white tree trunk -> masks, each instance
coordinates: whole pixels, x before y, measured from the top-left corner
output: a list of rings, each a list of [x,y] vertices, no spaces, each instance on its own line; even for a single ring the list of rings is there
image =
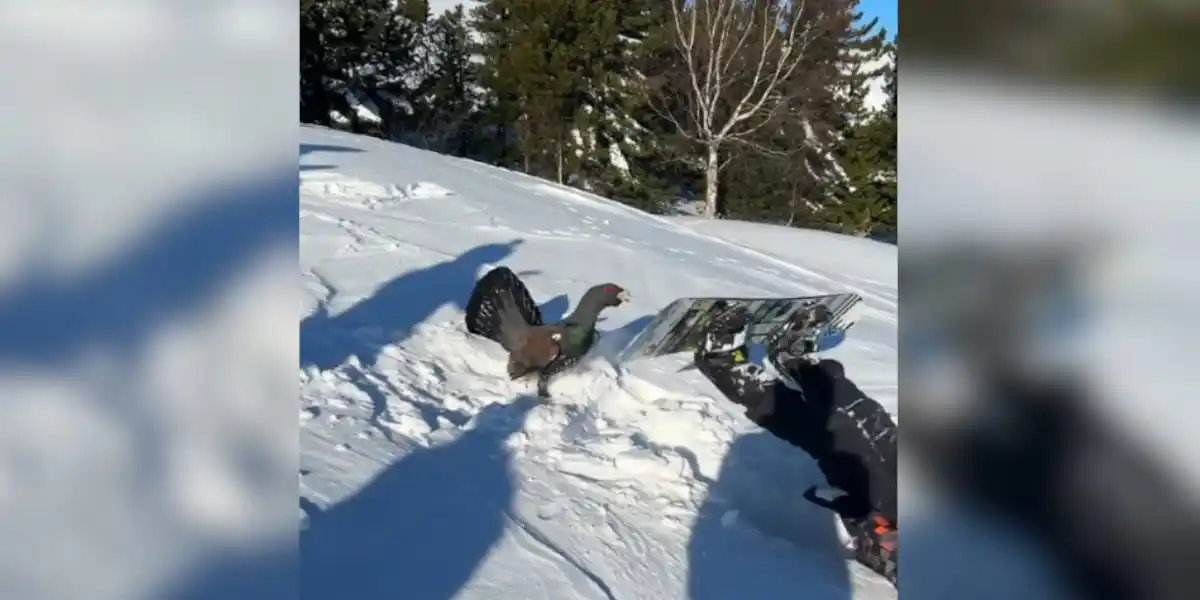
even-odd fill
[[[718,217],[719,145],[737,141],[748,142],[753,134],[772,123],[776,109],[790,100],[788,83],[804,61],[809,44],[824,30],[822,13],[806,10],[804,2],[746,2],[742,0],[670,0],[674,46],[683,62],[686,88],[682,92],[682,112],[674,96],[664,101],[656,110],[682,135],[706,148],[705,175],[706,184],[704,214],[709,219]]]
[[[557,145],[557,153],[556,157],[557,161],[557,183],[561,185],[564,183],[564,173],[565,169],[564,164],[564,155],[563,142],[560,140]]]
[[[705,218],[712,219],[717,218],[717,208],[719,184],[719,158],[718,145],[710,143],[707,147],[707,152],[705,172],[705,197],[704,214]]]

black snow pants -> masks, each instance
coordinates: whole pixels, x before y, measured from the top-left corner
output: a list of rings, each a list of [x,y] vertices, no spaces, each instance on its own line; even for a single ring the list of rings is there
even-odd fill
[[[769,432],[810,454],[816,461],[830,486],[845,494],[832,500],[806,494],[806,499],[837,512],[855,540],[857,558],[895,583],[898,551],[894,541],[884,541],[883,535],[896,535],[898,518],[897,497],[897,426],[886,410],[846,378],[842,364],[832,360],[823,360],[816,364],[798,360],[788,374],[801,389],[793,389],[777,379],[763,378],[762,367],[744,360],[744,352],[707,354],[699,349],[695,356],[696,366],[728,399],[745,407],[748,417]]]
[[[847,493],[830,507],[846,519],[864,519],[875,512],[894,522],[897,518],[897,428],[890,415],[846,378],[841,364],[832,360],[823,360],[816,364],[802,362],[790,374],[802,389],[796,391],[778,380],[763,379],[760,367],[751,363],[733,364],[730,356],[706,356],[698,351],[697,366],[728,399],[745,407],[749,418],[774,435],[802,449],[815,459],[830,485]]]

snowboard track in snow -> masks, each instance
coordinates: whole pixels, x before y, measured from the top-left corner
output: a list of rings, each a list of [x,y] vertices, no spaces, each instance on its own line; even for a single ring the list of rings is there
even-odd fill
[[[554,542],[529,522],[515,514],[509,509],[505,508],[504,512],[507,518],[517,525],[534,540],[559,557],[574,568],[581,574],[590,581],[605,595],[608,600],[618,600],[610,586],[597,574],[574,557],[567,551]]]

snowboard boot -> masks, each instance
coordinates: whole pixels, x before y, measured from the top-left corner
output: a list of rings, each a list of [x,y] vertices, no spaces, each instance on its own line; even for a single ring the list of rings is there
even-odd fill
[[[747,311],[745,306],[734,305],[717,314],[703,329],[703,337],[694,354],[695,365],[716,388],[730,400],[747,408],[747,414],[752,415],[759,407],[773,398],[770,380],[763,377],[763,369],[752,361],[747,350]]]
[[[843,522],[855,541],[855,559],[885,578],[895,586],[898,586],[898,528],[896,523],[877,513],[873,513],[868,519]]]
[[[812,307],[796,311],[785,325],[766,342],[767,356],[777,374],[793,389],[801,389],[795,380],[793,374],[806,367],[810,367],[820,361],[815,354],[821,350],[820,336],[823,330],[824,321],[828,319],[828,308],[822,305],[817,305]]]
[[[703,339],[697,351],[697,359],[723,367],[732,367],[747,363],[749,359],[747,349],[745,330],[747,323],[746,306],[736,305],[717,314],[705,329]]]

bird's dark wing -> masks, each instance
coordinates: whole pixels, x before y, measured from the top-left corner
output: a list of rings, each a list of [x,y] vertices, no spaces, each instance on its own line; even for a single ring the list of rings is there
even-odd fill
[[[533,327],[525,319],[518,309],[515,301],[510,292],[505,291],[498,294],[496,305],[499,322],[498,337],[497,341],[509,352],[513,352],[521,348],[526,343],[528,336],[533,332]]]
[[[529,326],[542,324],[542,317],[527,288],[515,273],[505,267],[497,267],[486,274],[477,282],[466,307],[466,324],[469,332],[492,339],[510,351],[519,346]]]

